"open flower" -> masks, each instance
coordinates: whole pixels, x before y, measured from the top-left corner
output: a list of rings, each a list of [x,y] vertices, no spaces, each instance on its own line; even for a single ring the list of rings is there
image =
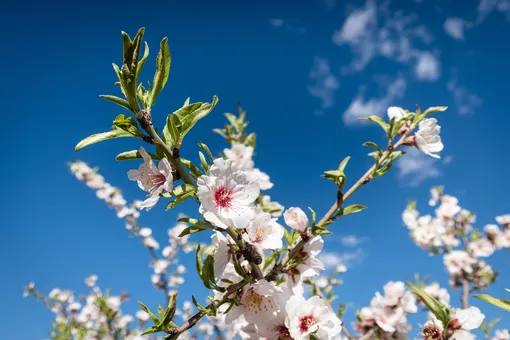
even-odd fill
[[[286,305],[287,317],[285,323],[291,337],[298,340],[308,340],[312,334],[318,339],[332,339],[340,334],[341,330],[341,322],[333,311],[320,297],[316,296],[306,300],[301,296],[292,296]]]
[[[486,257],[491,256],[494,252],[494,247],[492,243],[488,240],[484,238],[479,239],[479,240],[469,243],[468,248],[472,255],[476,257]]]
[[[302,232],[306,231],[307,227],[308,227],[309,221],[306,215],[300,208],[292,207],[285,211],[284,216],[285,223],[292,228],[298,230],[296,231]]]
[[[238,228],[245,228],[254,219],[256,215],[253,204],[259,195],[260,191],[257,177],[249,173],[238,171],[232,172],[232,161],[219,158],[214,160],[213,164],[206,175],[200,176],[197,181],[198,187],[198,196],[201,203],[200,208],[200,213],[203,214],[205,219],[219,228],[225,229],[231,226]]]
[[[140,188],[145,191],[149,192],[149,196],[139,207],[148,210],[155,206],[159,199],[159,195],[164,191],[168,192],[172,190],[173,184],[172,168],[166,158],[161,159],[157,167],[143,147],[141,147],[139,151],[144,160],[137,170],[131,170],[127,173],[130,180],[137,181]]]
[[[261,212],[256,215],[254,220],[250,222],[249,226],[246,229],[249,243],[253,244],[263,249],[278,249],[283,246],[282,239],[284,235],[284,229],[276,222],[277,218],[271,218],[270,214],[265,212]]]
[[[454,310],[450,318],[449,328],[456,329],[460,329],[468,331],[473,330],[479,327],[482,323],[485,317],[480,311],[477,307],[472,306],[465,309],[460,309]]]
[[[254,165],[252,158],[254,150],[253,147],[238,143],[233,143],[231,149],[224,149],[224,153],[227,158],[232,161],[232,171],[248,171],[253,169]]]
[[[443,261],[450,275],[457,275],[462,273],[462,271],[469,273],[473,272],[472,265],[477,261],[470,256],[467,252],[459,250],[455,250],[445,255],[444,256]]]
[[[440,156],[433,153],[439,152],[443,149],[443,145],[441,139],[439,135],[440,131],[440,127],[437,123],[437,120],[434,118],[429,118],[419,123],[419,129],[415,135],[415,143],[418,148],[419,149],[426,154],[439,160]]]

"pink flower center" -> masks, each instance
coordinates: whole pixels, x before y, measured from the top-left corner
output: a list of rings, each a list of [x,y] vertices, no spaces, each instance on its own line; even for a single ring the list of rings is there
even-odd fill
[[[278,340],[283,340],[292,339],[290,335],[290,333],[287,327],[283,324],[279,324],[275,326],[275,330],[278,334]]]
[[[304,333],[308,331],[310,327],[311,327],[317,323],[313,315],[306,315],[308,316],[304,316],[299,319],[300,324],[299,325],[301,334],[302,333]]]
[[[232,198],[231,196],[231,192],[227,189],[224,187],[219,187],[214,193],[214,199],[216,203],[216,207],[219,208],[229,208],[231,205]]]
[[[166,178],[164,174],[160,173],[149,173],[149,177],[151,184],[149,191],[152,192],[166,183]]]

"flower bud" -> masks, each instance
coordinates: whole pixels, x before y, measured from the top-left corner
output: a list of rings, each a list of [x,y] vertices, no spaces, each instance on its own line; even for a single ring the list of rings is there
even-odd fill
[[[305,213],[299,208],[291,207],[285,211],[284,216],[285,223],[292,228],[295,229],[301,233],[306,231],[307,227],[308,227],[309,221]]]

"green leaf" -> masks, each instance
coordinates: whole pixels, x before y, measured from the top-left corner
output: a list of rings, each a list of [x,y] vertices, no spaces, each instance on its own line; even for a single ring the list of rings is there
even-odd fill
[[[144,54],[142,58],[138,63],[136,70],[136,77],[135,75],[136,82],[138,81],[139,77],[139,75],[144,65],[149,54],[149,47],[146,41],[144,44]]]
[[[165,143],[170,146],[180,147],[179,143],[180,137],[179,127],[181,123],[178,117],[172,114],[167,116],[167,121],[162,133],[162,138]]]
[[[510,312],[510,301],[508,300],[499,299],[491,296],[487,294],[477,294],[473,296],[475,297],[507,311]]]
[[[424,303],[427,307],[443,324],[447,324],[449,321],[449,313],[446,307],[444,306],[437,300],[425,292],[423,289],[419,288],[413,284],[409,284],[409,287],[414,294]]]
[[[138,136],[137,137],[142,135],[138,127],[138,125],[137,120],[132,117],[123,114],[119,114],[114,120],[112,129],[118,128],[127,132],[128,132],[134,136]]]
[[[153,327],[148,328],[140,334],[142,335],[146,335],[162,331],[156,326],[151,326]]]
[[[199,304],[194,296],[192,296],[192,300],[194,305],[196,306],[199,311],[200,312],[206,315],[211,316],[216,316],[216,312],[203,306]]]
[[[341,209],[340,215],[343,216],[359,212],[367,208],[368,207],[358,204],[353,204]]]
[[[172,320],[175,314],[176,310],[176,298],[177,294],[172,294],[169,300],[168,306],[163,316],[159,325],[158,326],[159,328],[164,329],[170,328],[169,324]]]
[[[204,174],[190,161],[186,159],[182,158],[180,158],[181,163],[189,170],[194,179],[196,179]]]
[[[360,119],[367,120],[377,123],[379,125],[388,133],[390,126],[389,124],[384,121],[381,117],[374,115],[372,115],[365,118],[362,118]]]
[[[256,145],[256,135],[255,133],[251,133],[245,138],[244,143],[247,144],[249,146],[255,147]]]
[[[340,320],[343,316],[346,308],[346,305],[345,304],[341,304],[339,307],[337,314]]]
[[[343,161],[340,164],[338,168],[338,170],[342,172],[343,174],[345,169],[345,168],[347,164],[350,159],[350,156],[346,157],[345,157]]]
[[[138,301],[138,303],[141,309],[145,311],[151,318],[155,325],[159,324],[159,321],[158,317],[151,312],[148,308],[148,307],[144,305],[141,301]]]
[[[214,159],[211,152],[209,148],[206,144],[202,143],[199,140],[198,145],[198,146],[204,150],[207,154],[210,160],[211,164],[213,163]]]
[[[313,227],[316,223],[316,212],[310,207],[308,207],[309,210],[311,214],[312,220],[312,225]]]
[[[131,107],[129,105],[128,101],[124,99],[111,95],[100,95],[100,98],[102,98],[114,103],[125,108],[130,111],[132,111]]]
[[[209,166],[207,162],[203,153],[199,151],[199,156],[201,164],[202,167],[205,172],[207,172],[209,168]]]
[[[202,103],[200,102],[185,106],[171,114],[178,117],[181,124],[178,128],[180,134],[179,143],[180,144],[185,136],[194,126],[199,120],[205,117],[213,110],[216,105],[218,101],[218,97],[214,95],[212,103]]]
[[[449,108],[446,106],[434,106],[436,107],[431,107],[426,110],[423,114],[423,115],[421,116],[426,117],[431,114],[438,112],[442,112],[447,110]]]
[[[172,201],[167,205],[166,210],[172,209],[173,208],[179,204],[183,202],[189,198],[194,196],[196,192],[196,188],[192,185],[188,184],[182,184],[173,189],[172,194],[177,198],[173,201]]]
[[[106,140],[115,138],[128,137],[135,137],[130,133],[121,129],[114,129],[114,130],[102,133],[94,134],[80,141],[75,147],[75,151],[77,151],[87,146]]]
[[[132,150],[124,152],[123,152],[116,156],[116,160],[119,161],[137,159],[142,159],[142,157],[139,151],[140,150]],[[162,159],[159,156],[149,152],[148,153],[153,160],[157,160],[158,161]]]
[[[365,146],[373,148],[379,153],[382,153],[383,152],[381,148],[375,143],[369,141],[364,143],[363,142],[362,146]]]
[[[179,236],[180,237],[191,234],[206,230],[214,230],[216,229],[213,225],[208,222],[197,221],[197,222],[190,226],[184,229]]]
[[[328,235],[333,233],[327,229],[323,226],[319,226],[315,225],[316,226],[312,226],[311,231],[312,235]]]
[[[168,39],[165,37],[160,44],[160,49],[157,56],[156,63],[156,71],[154,77],[152,86],[153,86],[149,100],[149,105],[152,106],[155,102],[156,98],[164,87],[168,79],[169,73],[170,72],[171,58],[170,52],[168,44]]]

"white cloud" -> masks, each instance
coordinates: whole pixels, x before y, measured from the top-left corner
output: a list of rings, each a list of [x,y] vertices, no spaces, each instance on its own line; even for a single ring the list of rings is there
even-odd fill
[[[403,97],[407,84],[404,78],[400,74],[394,81],[385,87],[387,87],[387,91],[385,95],[381,97],[365,100],[362,91],[359,91],[358,94],[343,114],[344,123],[348,125],[361,124],[366,122],[358,118],[364,118],[371,115],[383,116],[386,112],[387,108],[392,105],[392,104],[395,99]]]
[[[284,24],[284,20],[276,18],[275,19],[271,19],[269,22],[272,26],[277,27],[282,27]]]
[[[359,248],[351,252],[334,253],[332,252],[323,252],[319,255],[319,259],[323,262],[326,268],[329,269],[335,268],[339,264],[343,264],[352,267],[353,264],[360,263],[366,258],[366,255],[362,249]]]
[[[455,104],[456,105],[458,114],[462,115],[466,115],[473,114],[478,107],[482,104],[481,98],[476,95],[471,93],[463,86],[458,83],[457,72],[454,70],[450,79],[447,84],[447,88],[450,93],[452,93]]]
[[[316,56],[313,63],[309,76],[310,80],[312,80],[314,84],[308,86],[308,90],[312,96],[320,98],[322,102],[321,107],[323,109],[327,109],[333,107],[335,103],[335,99],[334,96],[339,86],[337,78],[331,72],[328,60],[320,57]]]
[[[404,183],[410,186],[417,186],[425,180],[429,178],[434,178],[439,176],[442,174],[438,167],[439,161],[427,155],[415,148],[409,148],[406,154],[398,159],[396,163],[397,168],[399,171],[399,175]]]
[[[477,10],[478,10],[478,17],[476,23],[478,24],[485,20],[493,11],[496,11],[504,14],[507,20],[510,20],[510,0],[480,0]]]
[[[418,79],[425,81],[434,81],[438,79],[440,75],[440,65],[439,61],[436,56],[428,52],[420,52],[417,63],[415,67],[415,74]]]
[[[447,18],[444,24],[444,28],[447,33],[453,38],[457,40],[463,40],[464,38],[464,29],[466,28],[466,24],[467,24],[462,18],[454,17],[450,17],[452,18]]]
[[[355,247],[368,240],[366,237],[359,237],[355,235],[346,235],[348,236],[343,236],[340,240],[341,244],[347,247]]]
[[[395,12],[389,9],[387,1],[378,6],[373,0],[366,0],[364,7],[351,12],[340,29],[333,33],[333,42],[338,45],[348,45],[354,54],[353,62],[343,71],[361,71],[375,58],[381,56],[399,63],[412,65],[418,61],[425,51],[416,47],[417,43],[426,45],[431,43],[432,37],[426,27],[417,23],[418,17],[414,15],[405,15],[400,11]],[[430,77],[423,80],[429,80]]]

